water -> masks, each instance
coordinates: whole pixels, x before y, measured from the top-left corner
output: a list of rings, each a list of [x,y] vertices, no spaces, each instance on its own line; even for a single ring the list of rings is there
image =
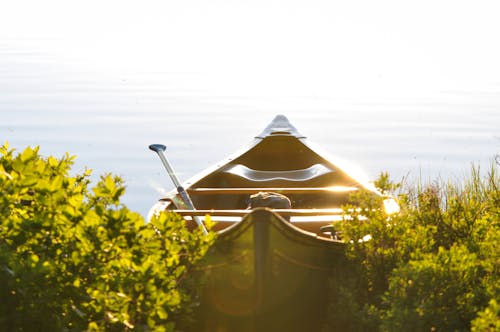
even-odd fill
[[[276,25],[276,15],[283,12],[281,7],[272,6],[269,13],[263,3],[242,10],[222,1],[217,8],[204,7],[193,12],[188,7],[170,8],[168,19],[147,6],[140,9],[129,4],[113,29],[107,28],[114,7],[105,7],[91,27],[86,24],[96,5],[91,2],[82,15],[65,7],[61,9],[66,16],[53,16],[52,24],[44,25],[38,15],[30,15],[33,25],[25,26],[14,18],[24,13],[20,5],[0,15],[0,93],[0,142],[8,141],[17,150],[40,145],[42,154],[60,156],[67,152],[77,156],[75,173],[87,167],[93,169],[94,179],[107,172],[122,176],[128,186],[123,202],[144,216],[155,201],[173,187],[157,156],[146,148],[152,143],[162,143],[168,146],[167,155],[180,179],[185,180],[250,142],[278,114],[285,114],[301,133],[330,153],[353,163],[373,179],[382,171],[388,171],[394,178],[459,179],[468,173],[471,163],[479,163],[486,168],[500,151],[500,87],[499,48],[487,38],[500,28],[498,21],[485,10],[477,19],[478,24],[465,31],[456,19],[442,29],[438,17],[427,17],[435,29],[428,29],[426,39],[416,33],[403,16],[394,18],[400,29],[393,29],[388,22],[392,16],[377,20],[363,11],[364,24],[379,24],[375,30],[363,28],[345,19],[335,21],[324,15],[324,11],[333,13],[326,3],[314,1],[314,6],[302,12],[295,1],[281,18],[281,25]],[[446,47],[440,43],[450,24],[459,31],[446,37]],[[351,27],[351,38],[337,33],[334,28]],[[356,17],[355,7],[338,9],[349,17]],[[255,15],[262,19],[260,26],[247,30]],[[299,18],[310,23],[301,30],[295,24]],[[468,42],[477,52],[460,49]],[[466,9],[457,6],[462,15],[469,15]],[[57,26],[63,18],[66,29]],[[390,42],[388,35],[403,44]],[[227,28],[223,23],[232,23],[233,29]],[[39,11],[51,11],[42,5]],[[119,29],[128,27],[124,35]]]

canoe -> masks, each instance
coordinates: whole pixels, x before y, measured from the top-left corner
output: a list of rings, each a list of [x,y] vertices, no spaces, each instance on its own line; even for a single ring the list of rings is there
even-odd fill
[[[201,306],[196,319],[195,331],[320,331],[328,303],[328,281],[344,258],[344,243],[335,238],[335,233],[325,231],[325,227],[341,219],[343,212],[342,206],[348,201],[350,194],[359,190],[367,190],[376,195],[381,195],[373,186],[350,173],[333,158],[312,144],[282,115],[278,115],[249,145],[182,184],[197,210],[189,211],[176,190],[170,192],[152,207],[150,215],[170,210],[185,216],[188,227],[197,227],[191,217],[210,215],[215,222],[214,230],[218,233],[217,239],[200,266],[206,278],[201,299]],[[291,203],[290,208],[249,208],[249,197],[260,192],[271,192],[287,196]]]

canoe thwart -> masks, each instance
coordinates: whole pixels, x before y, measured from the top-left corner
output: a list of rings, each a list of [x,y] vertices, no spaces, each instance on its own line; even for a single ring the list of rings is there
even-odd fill
[[[330,187],[315,187],[311,188],[303,187],[302,188],[296,187],[258,187],[254,188],[250,187],[230,188],[188,188],[187,191],[191,194],[199,195],[222,194],[252,194],[263,191],[264,192],[275,192],[283,194],[317,194],[340,193],[347,193],[359,190],[357,187],[339,186],[332,186]]]

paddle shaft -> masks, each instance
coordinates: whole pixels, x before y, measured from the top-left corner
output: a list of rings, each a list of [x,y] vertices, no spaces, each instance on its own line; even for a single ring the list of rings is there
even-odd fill
[[[171,179],[176,187],[178,193],[186,205],[190,210],[196,210],[193,203],[191,199],[179,181],[173,169],[170,165],[164,153],[162,152],[166,150],[166,147],[164,145],[156,144],[148,146],[151,150],[157,153]],[[193,216],[194,219],[205,235],[209,233],[208,232],[200,218],[197,216]]]

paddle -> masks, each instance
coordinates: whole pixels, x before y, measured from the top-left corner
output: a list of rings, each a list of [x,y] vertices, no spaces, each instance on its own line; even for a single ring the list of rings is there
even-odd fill
[[[153,144],[149,146],[149,149],[157,153],[161,160],[175,186],[177,191],[187,206],[189,210],[196,210],[193,203],[191,199],[177,178],[174,171],[165,156],[164,151],[166,150],[166,146],[161,144]],[[208,232],[200,218],[197,216],[192,216],[205,235],[209,233]]]

